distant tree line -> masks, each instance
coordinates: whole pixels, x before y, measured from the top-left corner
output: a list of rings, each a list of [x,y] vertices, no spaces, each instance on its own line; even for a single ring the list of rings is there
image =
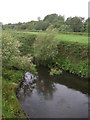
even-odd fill
[[[62,32],[88,32],[88,30],[90,23],[90,18],[89,18],[85,20],[85,18],[81,17],[76,17],[78,16],[73,17],[69,17],[65,20],[64,16],[59,15],[55,14],[52,14],[45,16],[43,20],[39,19],[41,18],[39,16],[37,21],[32,21],[28,22],[24,23],[26,22],[22,23],[20,22],[16,24],[11,24],[11,23],[4,25],[3,24],[3,29],[10,29],[23,30],[38,31],[44,31],[48,29],[55,29]]]

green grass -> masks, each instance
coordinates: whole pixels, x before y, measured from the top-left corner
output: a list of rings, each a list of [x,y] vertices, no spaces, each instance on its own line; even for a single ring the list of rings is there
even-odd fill
[[[88,44],[88,35],[79,35],[69,34],[57,33],[56,35],[56,39],[60,41],[72,42],[76,42],[82,44]],[[16,33],[19,33],[32,34],[36,35],[41,34],[45,34],[45,32],[36,32],[22,31],[16,31]]]
[[[88,44],[88,36],[77,35],[67,34],[57,34],[56,37],[59,41],[73,42],[76,42],[82,44]]]
[[[65,33],[67,34],[63,33],[57,33],[56,35],[56,39],[60,41],[72,42],[76,42],[82,44],[88,44],[88,34],[86,35],[82,34],[84,35],[80,35],[80,33],[76,34],[71,33],[73,34],[70,33],[70,34]],[[34,32],[24,31],[15,31],[7,30],[13,33],[11,34],[15,34],[15,35],[17,34],[21,34],[30,35],[28,34],[33,35],[44,34],[47,32],[41,32],[43,31],[38,32]],[[5,29],[5,31],[6,31],[6,30]]]
[[[3,119],[6,118],[4,119],[11,118],[9,119],[14,118],[18,118],[16,119],[22,118],[26,118],[26,117],[23,111],[22,110],[22,109],[16,96],[15,90],[18,86],[19,85],[19,81],[22,79],[23,73],[19,71],[9,70],[3,70],[2,86],[2,111]],[[7,75],[7,79],[6,77]]]

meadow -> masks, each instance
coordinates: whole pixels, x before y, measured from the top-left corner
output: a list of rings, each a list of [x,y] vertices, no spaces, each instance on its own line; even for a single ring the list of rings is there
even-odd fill
[[[84,34],[83,32],[80,36],[80,33],[74,34],[76,33],[67,33],[69,34],[65,33],[67,34],[63,33],[56,33],[56,39],[60,41],[73,42],[75,42],[83,44],[88,44],[88,34]],[[41,32],[43,31],[38,32],[34,32],[24,31],[12,31],[12,33],[15,32],[13,33],[20,34],[25,34],[26,36],[30,34],[31,35],[45,34],[47,32]],[[10,30],[10,32],[11,32],[11,31]]]
[[[82,35],[78,35],[66,34],[57,34],[56,38],[61,41],[72,42],[76,42],[82,44],[88,44],[88,35],[86,36]]]

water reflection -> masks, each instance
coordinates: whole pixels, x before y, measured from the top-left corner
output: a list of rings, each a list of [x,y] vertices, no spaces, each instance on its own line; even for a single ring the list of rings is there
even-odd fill
[[[38,68],[39,72],[39,76],[40,80],[42,80],[48,84],[46,84],[47,86],[51,84],[49,83],[54,84],[56,83],[61,84],[67,86],[69,88],[71,88],[75,90],[78,90],[83,93],[88,94],[88,83],[87,79],[82,78],[74,75],[72,74],[66,73],[66,72],[59,76],[55,76],[53,77],[49,76],[49,72],[47,68],[43,68],[42,67]]]
[[[55,92],[56,88],[54,83],[52,82],[54,81],[49,80],[48,82],[48,79],[44,78],[42,78],[40,77],[37,82],[36,84],[36,88],[39,95],[42,94],[43,94],[44,98],[47,99],[52,99],[53,97],[53,93]]]
[[[21,85],[19,88],[17,95],[21,105],[26,114],[27,114],[32,118],[71,118],[87,118],[88,116],[88,98],[87,94],[88,90],[87,88],[88,86],[87,81],[82,79],[78,77],[76,77],[67,73],[63,74],[62,76],[54,77],[49,76],[47,68],[39,68],[38,70],[39,72],[38,77],[39,75],[38,79],[33,81],[33,83],[28,85],[22,84]]]

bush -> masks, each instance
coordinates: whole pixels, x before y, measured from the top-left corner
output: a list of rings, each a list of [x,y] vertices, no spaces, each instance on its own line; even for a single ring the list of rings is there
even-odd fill
[[[20,45],[21,45],[19,41],[18,41],[8,33],[3,33],[3,38],[2,49],[3,47],[2,52],[2,56],[3,64],[2,64],[5,69],[17,69],[25,71],[29,71],[34,73],[35,72],[36,73],[35,65],[32,63],[32,59],[31,55],[27,56],[21,56],[21,54],[19,50]]]
[[[38,64],[49,65],[47,64],[52,64],[56,59],[58,52],[57,46],[58,42],[59,41],[55,40],[55,32],[51,31],[52,32],[43,33],[45,34],[40,34],[38,35],[36,40],[34,44],[34,52],[35,60],[36,60]]]
[[[14,57],[18,57],[20,53],[19,49],[17,48],[21,45],[20,44],[17,40],[14,40],[12,36],[8,33],[3,33],[2,38],[3,42],[2,40],[2,58],[3,64],[1,64],[5,67],[11,67],[9,65],[11,64],[9,64],[13,56]]]
[[[58,67],[53,67],[55,68],[51,68],[50,75],[58,75],[62,74],[62,70],[57,68]]]

